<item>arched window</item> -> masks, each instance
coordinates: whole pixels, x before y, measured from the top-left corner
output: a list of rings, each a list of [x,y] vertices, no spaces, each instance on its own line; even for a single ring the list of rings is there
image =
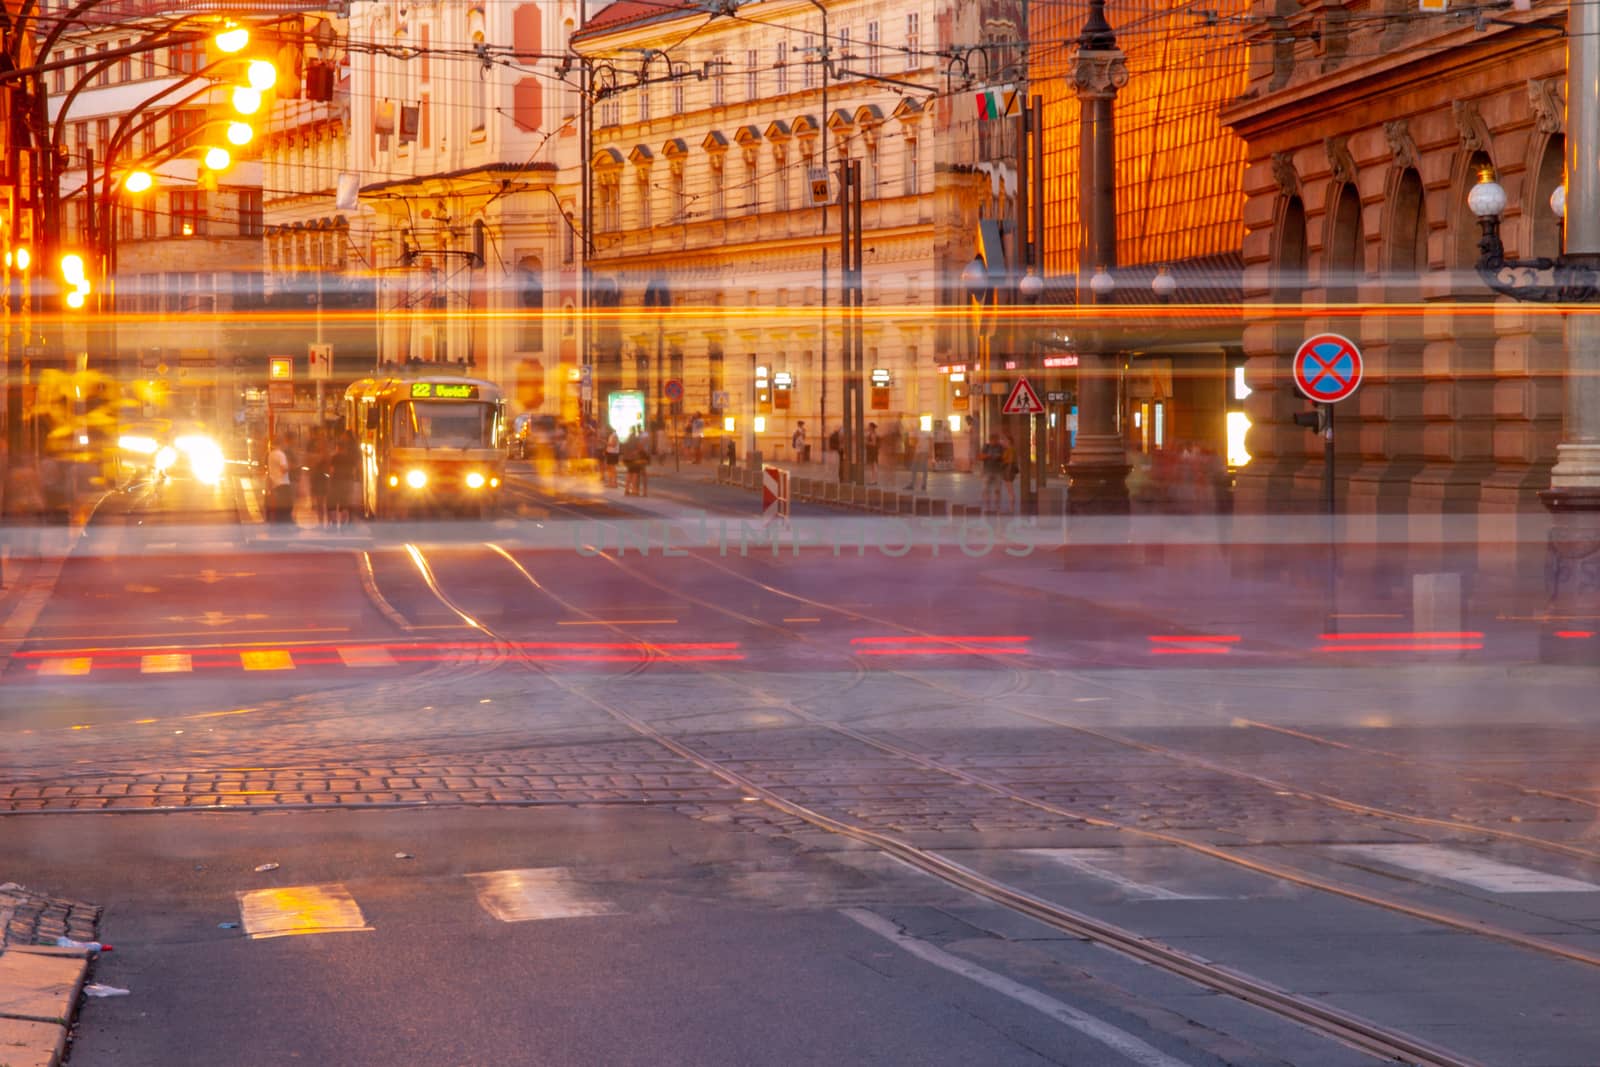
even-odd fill
[[[1358,287],[1364,276],[1364,243],[1360,199],[1353,185],[1346,183],[1341,187],[1335,203],[1330,245],[1328,249],[1326,287],[1329,301],[1351,303],[1357,299]]]
[[[1564,166],[1564,137],[1558,134],[1550,138],[1545,147],[1538,169],[1531,208],[1533,215],[1532,240],[1532,255],[1536,257],[1554,257],[1564,252],[1564,237],[1562,221],[1550,207],[1550,199],[1556,188],[1563,184]]]
[[[518,352],[542,352],[544,348],[544,292],[541,260],[534,256],[526,256],[519,260],[515,274],[515,281],[518,317]]]
[[[1407,168],[1401,176],[1394,195],[1394,211],[1389,265],[1392,276],[1397,283],[1413,285],[1428,265],[1427,226],[1423,188],[1420,176],[1414,168]]]
[[[1291,196],[1286,204],[1279,227],[1278,243],[1273,290],[1275,303],[1300,303],[1307,276],[1307,250],[1306,215],[1303,203],[1299,196]]]

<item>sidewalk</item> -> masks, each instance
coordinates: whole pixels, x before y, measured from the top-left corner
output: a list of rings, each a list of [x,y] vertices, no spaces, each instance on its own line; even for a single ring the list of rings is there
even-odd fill
[[[62,1059],[90,965],[91,951],[37,944],[63,936],[82,941],[94,941],[101,909],[81,902],[48,897],[13,883],[0,884],[0,1063],[8,1067],[56,1067]]]

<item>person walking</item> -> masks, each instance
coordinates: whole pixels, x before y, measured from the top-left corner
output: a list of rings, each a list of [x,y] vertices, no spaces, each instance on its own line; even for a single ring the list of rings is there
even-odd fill
[[[1020,472],[1017,450],[1009,434],[1002,434],[1003,447],[1002,462],[1002,491],[1005,502],[1005,513],[1015,513],[1017,509],[1017,491],[1016,480]]]
[[[881,443],[876,422],[871,422],[867,424],[865,436],[864,461],[865,468],[864,477],[865,484],[878,484],[878,475],[879,455]]]
[[[286,434],[281,436],[269,452],[267,462],[267,519],[271,524],[293,523],[294,491],[291,470],[289,439]]]
[[[329,499],[332,523],[335,529],[347,527],[360,512],[362,505],[362,491],[359,467],[359,452],[353,433],[347,431],[340,435],[335,447],[330,466],[329,489]]]
[[[987,443],[980,449],[979,456],[982,466],[983,484],[982,509],[983,513],[998,513],[1001,499],[1001,482],[1004,468],[1005,448],[997,431],[992,431],[989,435]]]
[[[795,463],[810,463],[810,450],[805,427],[805,423],[802,419],[797,424],[791,439],[791,444]]]
[[[615,428],[608,428],[604,449],[604,484],[608,487],[615,488],[618,484],[618,468],[621,452],[621,443]]]
[[[915,492],[919,473],[921,477],[921,491],[926,492],[928,488],[928,480],[931,446],[928,433],[923,432],[919,429],[913,429],[908,433],[907,444],[909,479],[906,490]]]

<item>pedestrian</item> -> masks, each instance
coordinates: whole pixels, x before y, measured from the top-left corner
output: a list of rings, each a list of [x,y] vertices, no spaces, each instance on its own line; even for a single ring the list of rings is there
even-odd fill
[[[647,470],[649,457],[642,433],[634,432],[623,447],[622,459],[626,472],[625,495],[647,496]]]
[[[336,529],[342,529],[350,524],[363,506],[363,496],[359,465],[359,451],[353,433],[346,431],[338,438],[330,465],[329,496],[333,524]]]
[[[810,448],[807,438],[805,423],[802,419],[797,424],[791,439],[791,445],[796,463],[810,463],[809,452]]]
[[[1002,434],[1003,447],[1002,462],[1002,492],[1006,502],[1004,513],[1015,513],[1017,509],[1017,491],[1016,480],[1020,472],[1017,451],[1012,440],[1008,434]]]
[[[319,428],[313,434],[307,460],[310,496],[318,527],[330,527],[330,494],[331,470],[335,443],[326,431]]]
[[[604,485],[613,488],[617,487],[618,469],[621,451],[621,443],[615,428],[608,428],[604,448]]]
[[[705,423],[701,413],[697,410],[690,421],[689,428],[692,459],[693,463],[698,464],[703,461],[703,450]]]
[[[919,472],[921,476],[921,490],[927,492],[930,455],[929,434],[913,429],[908,436],[907,450],[909,458],[909,480],[905,490],[915,491]]]
[[[269,452],[267,462],[267,517],[269,522],[276,524],[293,523],[294,489],[291,474],[291,454],[288,435],[281,435]]]
[[[881,444],[876,422],[869,422],[866,428],[864,443],[864,461],[865,469],[864,476],[866,484],[877,484],[878,479],[879,453]]]
[[[982,464],[983,485],[982,510],[986,513],[998,513],[1000,504],[1001,492],[1001,482],[1004,469],[1005,449],[998,432],[991,431],[987,442],[980,450],[979,457]]]

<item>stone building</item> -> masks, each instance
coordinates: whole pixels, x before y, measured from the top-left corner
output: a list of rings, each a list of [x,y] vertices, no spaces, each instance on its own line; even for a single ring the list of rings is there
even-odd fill
[[[360,211],[350,216],[354,258],[345,269],[369,277],[376,291],[378,358],[462,363],[506,386],[517,410],[554,411],[576,404],[582,302],[575,228],[582,214],[577,194],[580,94],[559,59],[582,14],[576,0],[545,3],[385,2],[358,3],[351,8],[347,169],[359,189]]]
[[[1529,12],[1499,11],[1493,19],[1421,14],[1412,9],[1282,5],[1264,0],[1252,9],[1248,86],[1222,117],[1247,143],[1243,244],[1249,324],[1244,332],[1253,460],[1239,476],[1239,504],[1256,509],[1291,500],[1310,507],[1321,477],[1321,444],[1290,418],[1308,406],[1289,381],[1289,358],[1304,335],[1328,329],[1351,337],[1366,355],[1366,377],[1357,394],[1336,409],[1340,506],[1356,513],[1510,513],[1537,510],[1561,429],[1563,351],[1561,314],[1494,297],[1474,272],[1481,228],[1467,206],[1467,193],[1485,170],[1497,175],[1509,198],[1503,233],[1509,255],[1554,255],[1560,249],[1560,226],[1548,200],[1562,180],[1565,6],[1536,1]]]
[[[698,6],[618,0],[598,12],[573,40],[594,73],[592,250],[589,257],[598,308],[618,307],[594,339],[597,404],[612,390],[644,392],[650,416],[672,410],[662,393],[664,381],[682,381],[682,414],[705,413],[713,429],[728,427],[739,449],[792,461],[792,432],[804,420],[814,449],[843,421],[838,165],[848,159],[861,164],[866,418],[885,432],[954,419],[956,437],[966,434],[967,403],[953,395],[936,368],[962,358],[963,334],[938,309],[960,307],[959,271],[973,258],[979,207],[991,188],[1005,187],[975,166],[991,154],[981,141],[964,72],[949,69],[946,49],[960,41],[976,41],[982,18],[979,4],[769,0],[742,8],[742,19],[717,19]]]

